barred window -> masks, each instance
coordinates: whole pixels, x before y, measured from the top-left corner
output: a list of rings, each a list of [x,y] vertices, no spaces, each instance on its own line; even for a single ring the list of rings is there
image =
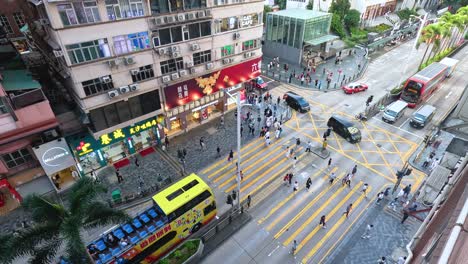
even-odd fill
[[[211,61],[211,50],[208,50],[204,51],[196,53],[193,54],[193,61],[194,65],[197,65],[209,62]]]
[[[221,48],[221,55],[222,57],[229,56],[234,54],[234,46],[232,45],[228,45]]]
[[[184,58],[180,57],[179,58],[167,60],[160,63],[161,67],[161,70],[162,74],[166,74],[178,71],[179,70],[183,69],[183,59]]]
[[[142,0],[105,0],[106,7],[107,13],[109,20],[115,20],[135,17],[139,17],[144,16],[144,5]]]
[[[24,16],[23,13],[19,12],[15,12],[14,14],[13,12],[13,16],[16,23],[18,27],[18,28],[22,28],[25,24]]]
[[[135,33],[126,35],[122,35],[114,37],[113,37],[115,53],[118,54],[122,54],[140,50],[150,48],[149,38],[148,36],[148,32],[138,32],[140,33]]]
[[[12,168],[16,167],[33,160],[33,158],[30,152],[25,148],[3,155],[2,156],[3,161],[5,162],[8,168]]]
[[[258,40],[254,39],[256,40],[251,40],[243,42],[242,45],[242,51],[246,51],[248,50],[257,48],[258,42]]]
[[[110,53],[109,46],[106,39],[101,39],[97,40],[89,41],[86,42],[68,45],[65,46],[69,57],[72,64],[74,64],[100,59],[98,58],[110,57]]]
[[[154,73],[152,65],[145,65],[147,66],[139,67],[138,72],[139,73],[133,74],[132,72],[132,80],[133,82],[137,82],[152,78],[154,77]]]
[[[83,89],[87,97],[88,96],[100,93],[114,88],[111,75],[107,75],[109,76],[105,76],[98,78],[82,82]]]
[[[62,4],[56,5],[63,24],[64,26],[68,26],[72,25],[81,24],[93,23],[101,21],[96,1],[77,1],[72,3]]]
[[[0,26],[3,26],[4,31],[8,34],[13,34],[13,31],[9,21],[6,15],[1,14],[0,17]]]

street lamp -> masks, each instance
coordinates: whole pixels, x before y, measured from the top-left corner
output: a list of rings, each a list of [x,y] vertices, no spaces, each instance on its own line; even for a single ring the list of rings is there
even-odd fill
[[[240,197],[241,185],[241,173],[240,175],[241,167],[241,115],[241,108],[244,106],[251,106],[251,104],[241,104],[241,94],[239,90],[237,93],[236,99],[237,109],[237,154],[238,158],[237,165],[238,163],[237,170],[237,188],[238,208],[240,211],[241,207],[241,201]],[[234,95],[231,94],[227,91],[224,92],[230,97],[234,99]]]

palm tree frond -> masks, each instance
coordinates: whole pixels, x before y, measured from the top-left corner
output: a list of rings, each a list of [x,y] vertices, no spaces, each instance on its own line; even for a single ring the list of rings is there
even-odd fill
[[[87,205],[91,202],[97,197],[99,193],[103,193],[106,192],[106,188],[101,184],[96,183],[91,179],[87,177],[83,177],[73,186],[69,196],[70,206],[70,212],[73,214],[80,214]]]
[[[130,220],[131,219],[125,212],[114,209],[109,207],[108,205],[101,202],[95,202],[91,204],[88,208],[86,218],[84,219],[84,223],[83,228],[93,228],[99,226],[104,226],[110,224],[119,224]]]
[[[53,239],[43,245],[39,246],[40,247],[35,248],[32,254],[32,257],[29,262],[32,264],[47,264],[53,262],[54,259],[61,244],[61,240],[59,239]]]
[[[62,205],[54,203],[46,198],[35,194],[28,196],[23,200],[22,205],[23,207],[32,213],[32,217],[34,221],[39,223],[46,222],[53,222],[57,223],[61,221],[65,217],[66,211]]]
[[[0,263],[11,263],[14,257],[12,256],[11,247],[13,241],[13,237],[10,235],[2,235],[4,234],[0,235],[0,242],[1,240],[0,247]]]
[[[10,244],[10,256],[14,258],[20,256],[33,253],[36,246],[49,241],[52,239],[56,239],[59,235],[59,226],[54,224],[48,223],[46,224],[39,224],[27,229],[23,231],[17,236],[13,237]]]

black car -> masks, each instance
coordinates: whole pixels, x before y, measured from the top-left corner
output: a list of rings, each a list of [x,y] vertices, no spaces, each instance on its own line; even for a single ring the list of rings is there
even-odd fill
[[[352,143],[356,143],[361,141],[361,133],[359,129],[355,127],[353,123],[342,117],[340,116],[334,115],[327,121],[327,126],[332,128],[334,132],[338,134],[344,138],[349,142]]]
[[[308,102],[301,96],[291,91],[289,91],[284,94],[283,98],[286,102],[288,106],[302,113],[304,113],[310,110],[310,106]]]

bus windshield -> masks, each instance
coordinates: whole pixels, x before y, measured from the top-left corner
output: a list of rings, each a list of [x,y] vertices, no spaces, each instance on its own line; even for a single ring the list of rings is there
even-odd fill
[[[422,87],[422,84],[415,81],[410,80],[406,86],[403,90],[401,98],[402,99],[408,102],[415,103],[417,102],[420,96]]]

